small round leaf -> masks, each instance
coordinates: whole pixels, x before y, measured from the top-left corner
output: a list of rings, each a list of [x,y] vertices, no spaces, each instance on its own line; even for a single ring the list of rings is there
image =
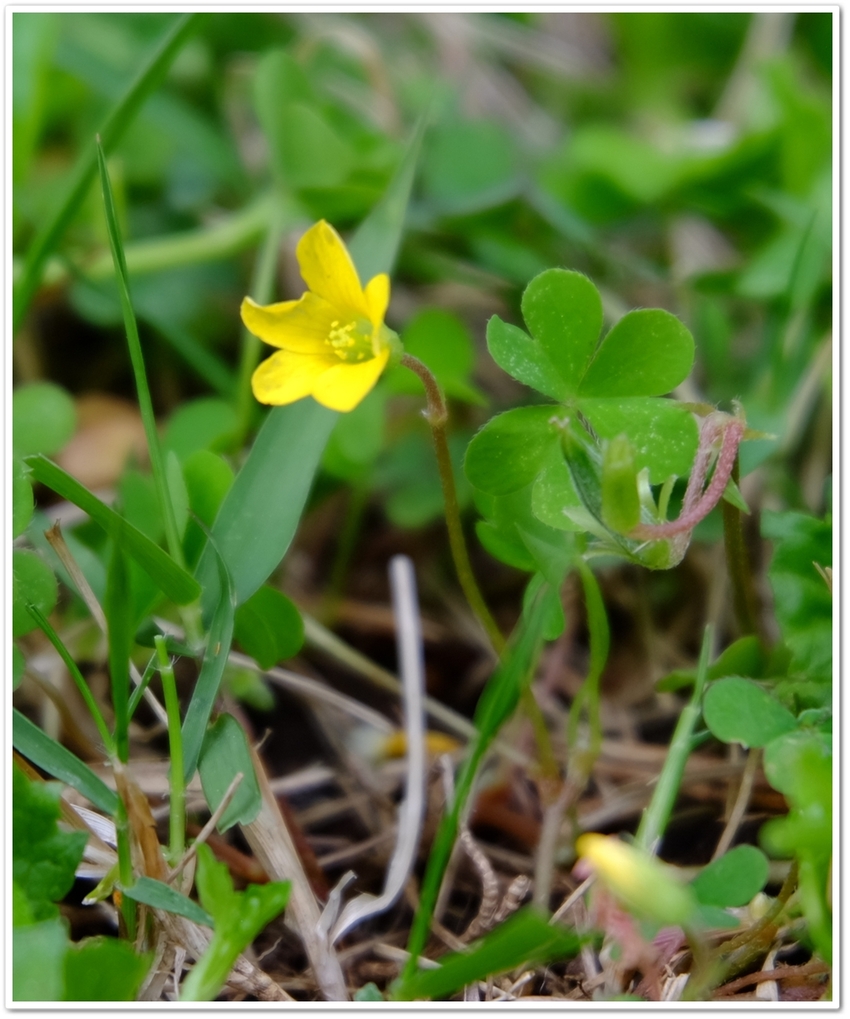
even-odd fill
[[[726,743],[736,742],[748,747],[762,747],[775,738],[795,729],[797,724],[793,715],[769,693],[757,684],[741,677],[728,677],[714,682],[707,690],[704,703],[704,716],[707,725],[715,737]]]
[[[64,389],[51,382],[36,382],[19,387],[13,394],[13,445],[16,452],[22,456],[40,453],[50,456],[59,451],[73,435],[76,425],[76,411],[73,399]]]
[[[187,403],[178,408],[170,418],[163,441],[163,448],[167,451],[174,451],[181,463],[197,450],[218,448],[237,427],[236,413],[231,405],[225,401],[214,397],[204,397]]]
[[[262,668],[269,669],[280,661],[292,657],[302,647],[304,636],[303,623],[295,604],[281,592],[269,586],[263,586],[236,610],[234,634],[246,653],[252,656]]]
[[[31,602],[46,616],[54,609],[58,595],[58,587],[56,579],[51,569],[37,553],[29,550],[15,549],[13,555],[13,636],[18,637],[32,630],[38,625],[26,606]]]
[[[701,904],[723,907],[738,907],[746,905],[766,885],[769,870],[768,861],[764,854],[754,846],[744,844],[735,847],[705,867],[691,884]]]

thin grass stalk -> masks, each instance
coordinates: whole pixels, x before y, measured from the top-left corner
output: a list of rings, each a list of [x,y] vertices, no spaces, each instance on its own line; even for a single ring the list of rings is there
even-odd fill
[[[580,555],[575,561],[584,589],[590,641],[590,667],[588,675],[572,703],[568,718],[568,744],[571,761],[571,770],[577,770],[579,775],[574,776],[576,783],[583,785],[600,751],[602,738],[600,714],[600,682],[610,649],[610,631],[603,601],[597,578]],[[577,748],[579,719],[586,706],[590,736],[587,751],[579,752]]]
[[[101,712],[87,683],[75,661],[61,639],[48,620],[37,606],[29,603],[28,610],[48,638],[66,666],[86,705],[94,721],[103,742],[107,754],[111,756],[116,753],[116,745]]]
[[[169,822],[169,851],[172,864],[180,859],[185,850],[186,802],[180,710],[173,667],[166,646],[165,638],[158,634],[154,638],[168,719],[168,728],[170,759],[169,781],[170,785]]]
[[[134,374],[141,415],[145,431],[155,485],[169,552],[178,564],[185,569],[185,562],[178,534],[172,502],[169,494],[164,462],[161,449],[136,319],[129,290],[129,282],[120,229],[118,224],[110,178],[100,137],[97,138],[97,156],[108,232],[117,281],[130,357]]]
[[[712,639],[712,628],[709,624],[705,629],[697,671],[696,680],[690,701],[683,709],[670,744],[669,750],[652,798],[642,817],[635,839],[636,846],[650,852],[654,852],[667,826],[680,786],[686,764],[692,750],[694,729],[701,715],[703,694],[706,685]]]
[[[185,569],[185,560],[178,530],[156,423],[139,334],[129,288],[129,281],[120,230],[118,224],[109,174],[101,140],[97,138],[97,156],[110,245],[112,252],[130,357],[135,378],[138,400],[149,452],[156,493],[163,522],[168,550],[172,558],[181,568]],[[196,645],[200,643],[201,629],[200,611],[198,603],[180,608],[189,640]]]

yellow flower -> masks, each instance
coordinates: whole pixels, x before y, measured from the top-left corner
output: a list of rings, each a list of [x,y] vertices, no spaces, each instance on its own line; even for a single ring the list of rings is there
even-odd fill
[[[590,863],[597,875],[626,908],[639,914],[653,918],[664,924],[677,925],[688,923],[694,915],[696,903],[691,889],[678,880],[672,869],[648,854],[613,837],[587,832],[576,840],[576,853]]]
[[[296,252],[302,276],[309,289],[300,299],[261,307],[246,296],[240,311],[246,328],[266,343],[281,349],[259,365],[252,378],[253,393],[259,402],[276,405],[289,404],[311,394],[323,406],[342,412],[353,410],[374,386],[387,363],[395,335],[383,323],[391,292],[387,274],[376,275],[363,288],[349,253],[336,231],[324,219],[309,229],[300,240]]]

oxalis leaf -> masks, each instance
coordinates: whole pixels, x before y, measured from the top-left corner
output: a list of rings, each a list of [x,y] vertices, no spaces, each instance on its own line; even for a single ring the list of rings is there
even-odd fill
[[[726,743],[737,742],[747,747],[762,747],[775,738],[795,729],[797,724],[793,714],[764,689],[750,680],[738,677],[729,677],[713,682],[707,691],[704,702],[704,717],[709,728],[716,737]]]
[[[491,495],[504,496],[534,483],[533,509],[541,521],[562,530],[590,529],[595,535],[599,529],[601,507],[584,507],[565,468],[557,437],[559,426],[581,428],[587,423],[598,440],[619,441],[626,436],[633,451],[633,473],[647,470],[649,484],[662,484],[672,475],[687,475],[699,442],[695,418],[685,405],[659,397],[679,384],[689,373],[694,357],[694,341],[689,331],[676,317],[661,309],[641,309],[626,314],[598,344],[602,321],[602,303],[595,285],[582,274],[553,268],[532,279],[523,295],[522,312],[531,335],[494,317],[488,324],[488,349],[499,365],[515,378],[560,403],[555,405],[520,408],[492,419],[471,441],[464,468],[472,485]],[[630,494],[632,504],[624,514],[613,514],[621,524],[636,522],[635,498]],[[590,523],[584,510],[589,508],[594,520]]]
[[[763,852],[754,846],[743,844],[736,846],[701,870],[692,883],[692,887],[700,903],[721,907],[738,907],[746,905],[764,886],[768,878],[768,861]]]
[[[532,337],[520,336],[517,330],[497,320],[487,329],[490,352],[503,369],[523,383],[542,387],[540,391],[563,402],[578,396],[591,397],[659,396],[671,391],[690,373],[694,357],[694,341],[689,331],[679,319],[663,309],[643,309],[627,312],[596,347],[602,324],[602,305],[598,290],[588,278],[579,273],[553,268],[535,277],[525,289],[521,310]]]

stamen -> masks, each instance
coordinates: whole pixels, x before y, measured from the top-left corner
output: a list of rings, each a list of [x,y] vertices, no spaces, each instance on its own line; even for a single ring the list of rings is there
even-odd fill
[[[326,342],[332,349],[335,355],[343,361],[350,362],[354,361],[359,362],[365,360],[373,352],[369,327],[366,323],[366,329],[362,328],[364,323],[354,320],[340,326],[340,320],[333,320]]]

